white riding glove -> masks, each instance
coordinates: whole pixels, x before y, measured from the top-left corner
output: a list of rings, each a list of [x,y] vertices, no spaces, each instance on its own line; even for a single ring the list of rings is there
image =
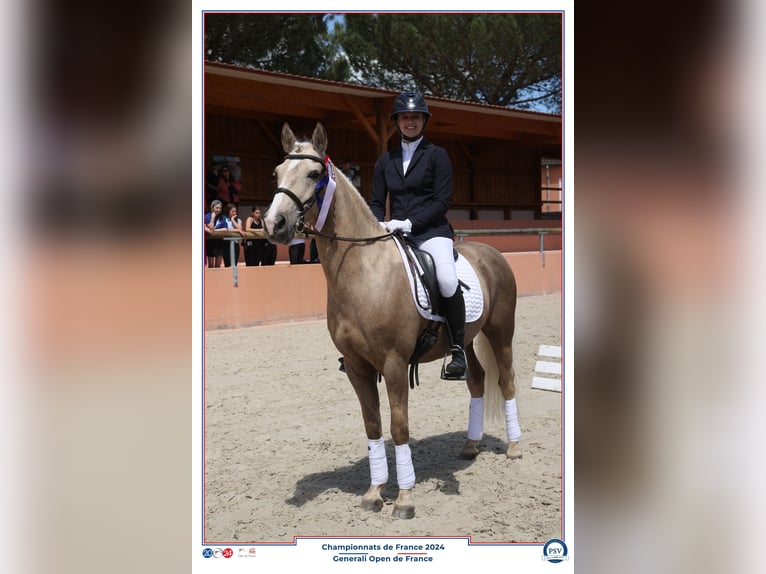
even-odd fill
[[[404,220],[391,220],[385,223],[385,227],[388,232],[393,233],[399,231],[406,233],[410,233],[412,229],[412,225],[411,220],[408,219]]]

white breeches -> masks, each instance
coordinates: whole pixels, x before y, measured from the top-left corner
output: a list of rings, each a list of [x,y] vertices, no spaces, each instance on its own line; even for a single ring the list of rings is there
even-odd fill
[[[452,239],[441,237],[434,237],[421,242],[416,242],[419,248],[429,253],[433,258],[435,265],[438,285],[440,293],[444,297],[450,297],[455,294],[458,286],[458,280],[453,253],[454,243]]]

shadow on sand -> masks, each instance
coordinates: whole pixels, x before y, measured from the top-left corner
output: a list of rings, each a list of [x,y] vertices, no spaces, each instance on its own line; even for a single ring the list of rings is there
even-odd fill
[[[453,432],[429,437],[419,440],[411,439],[410,444],[417,483],[435,480],[441,483],[440,490],[447,495],[459,494],[459,481],[454,474],[473,465],[473,460],[464,460],[459,457],[465,438],[465,432]],[[339,491],[362,496],[369,486],[370,474],[368,459],[365,457],[352,464],[332,470],[306,475],[296,483],[293,496],[285,501],[289,504],[300,507],[327,491]],[[391,439],[385,441],[389,468],[389,481],[383,492],[383,500],[394,499],[398,492],[394,447],[393,443]],[[480,443],[481,454],[491,453],[504,456],[507,445],[503,439],[487,434]],[[338,478],[343,477],[342,484]]]

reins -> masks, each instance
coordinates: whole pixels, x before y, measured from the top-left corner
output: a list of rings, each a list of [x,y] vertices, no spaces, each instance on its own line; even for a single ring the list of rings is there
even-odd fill
[[[391,238],[394,234],[389,232],[381,235],[362,238],[358,238],[339,236],[335,234],[329,235],[304,226],[303,229],[298,231],[308,235],[313,235],[327,239],[340,241],[362,243],[374,242],[377,241]]]
[[[326,183],[321,182],[317,184],[314,193],[309,200],[303,202],[289,189],[283,187],[279,187],[274,191],[274,196],[280,193],[287,195],[296,205],[299,211],[299,215],[295,225],[296,231],[308,235],[312,235],[332,240],[359,243],[368,243],[390,238],[395,234],[390,232],[381,235],[362,238],[345,237],[334,234],[330,235],[306,226],[304,220],[306,212],[316,203],[319,196],[319,190],[325,187]],[[318,156],[307,154],[290,154],[285,156],[285,159],[307,159],[321,164],[323,174],[327,171],[324,160]]]

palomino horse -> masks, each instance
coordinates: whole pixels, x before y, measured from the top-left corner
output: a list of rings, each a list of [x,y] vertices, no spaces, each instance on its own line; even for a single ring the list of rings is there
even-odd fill
[[[385,233],[360,194],[340,171],[335,171],[325,153],[328,135],[318,122],[310,142],[298,142],[288,124],[283,125],[281,137],[286,159],[276,168],[277,190],[265,217],[265,230],[271,242],[287,244],[298,229],[314,235],[327,284],[327,323],[332,340],[344,359],[345,370],[360,402],[368,442],[371,485],[361,500],[362,508],[379,512],[383,505],[382,492],[388,479],[388,465],[383,438],[378,387],[378,372],[384,377],[390,408],[390,431],[394,442],[399,493],[394,505],[393,517],[410,519],[415,515],[411,494],[415,478],[409,445],[408,408],[408,364],[420,332],[426,324],[415,307],[401,255],[390,235]],[[470,263],[476,272],[483,291],[483,310],[479,319],[466,325],[466,352],[469,369],[468,388],[470,397],[468,438],[460,456],[471,459],[477,456],[483,432],[485,388],[488,414],[505,412],[508,458],[521,458],[520,431],[516,406],[512,352],[516,299],[516,282],[508,263],[498,251],[482,243],[458,243],[457,249]],[[420,361],[427,362],[442,358],[449,347],[448,334],[442,328],[436,344]],[[327,182],[328,170],[334,172],[334,187]]]

